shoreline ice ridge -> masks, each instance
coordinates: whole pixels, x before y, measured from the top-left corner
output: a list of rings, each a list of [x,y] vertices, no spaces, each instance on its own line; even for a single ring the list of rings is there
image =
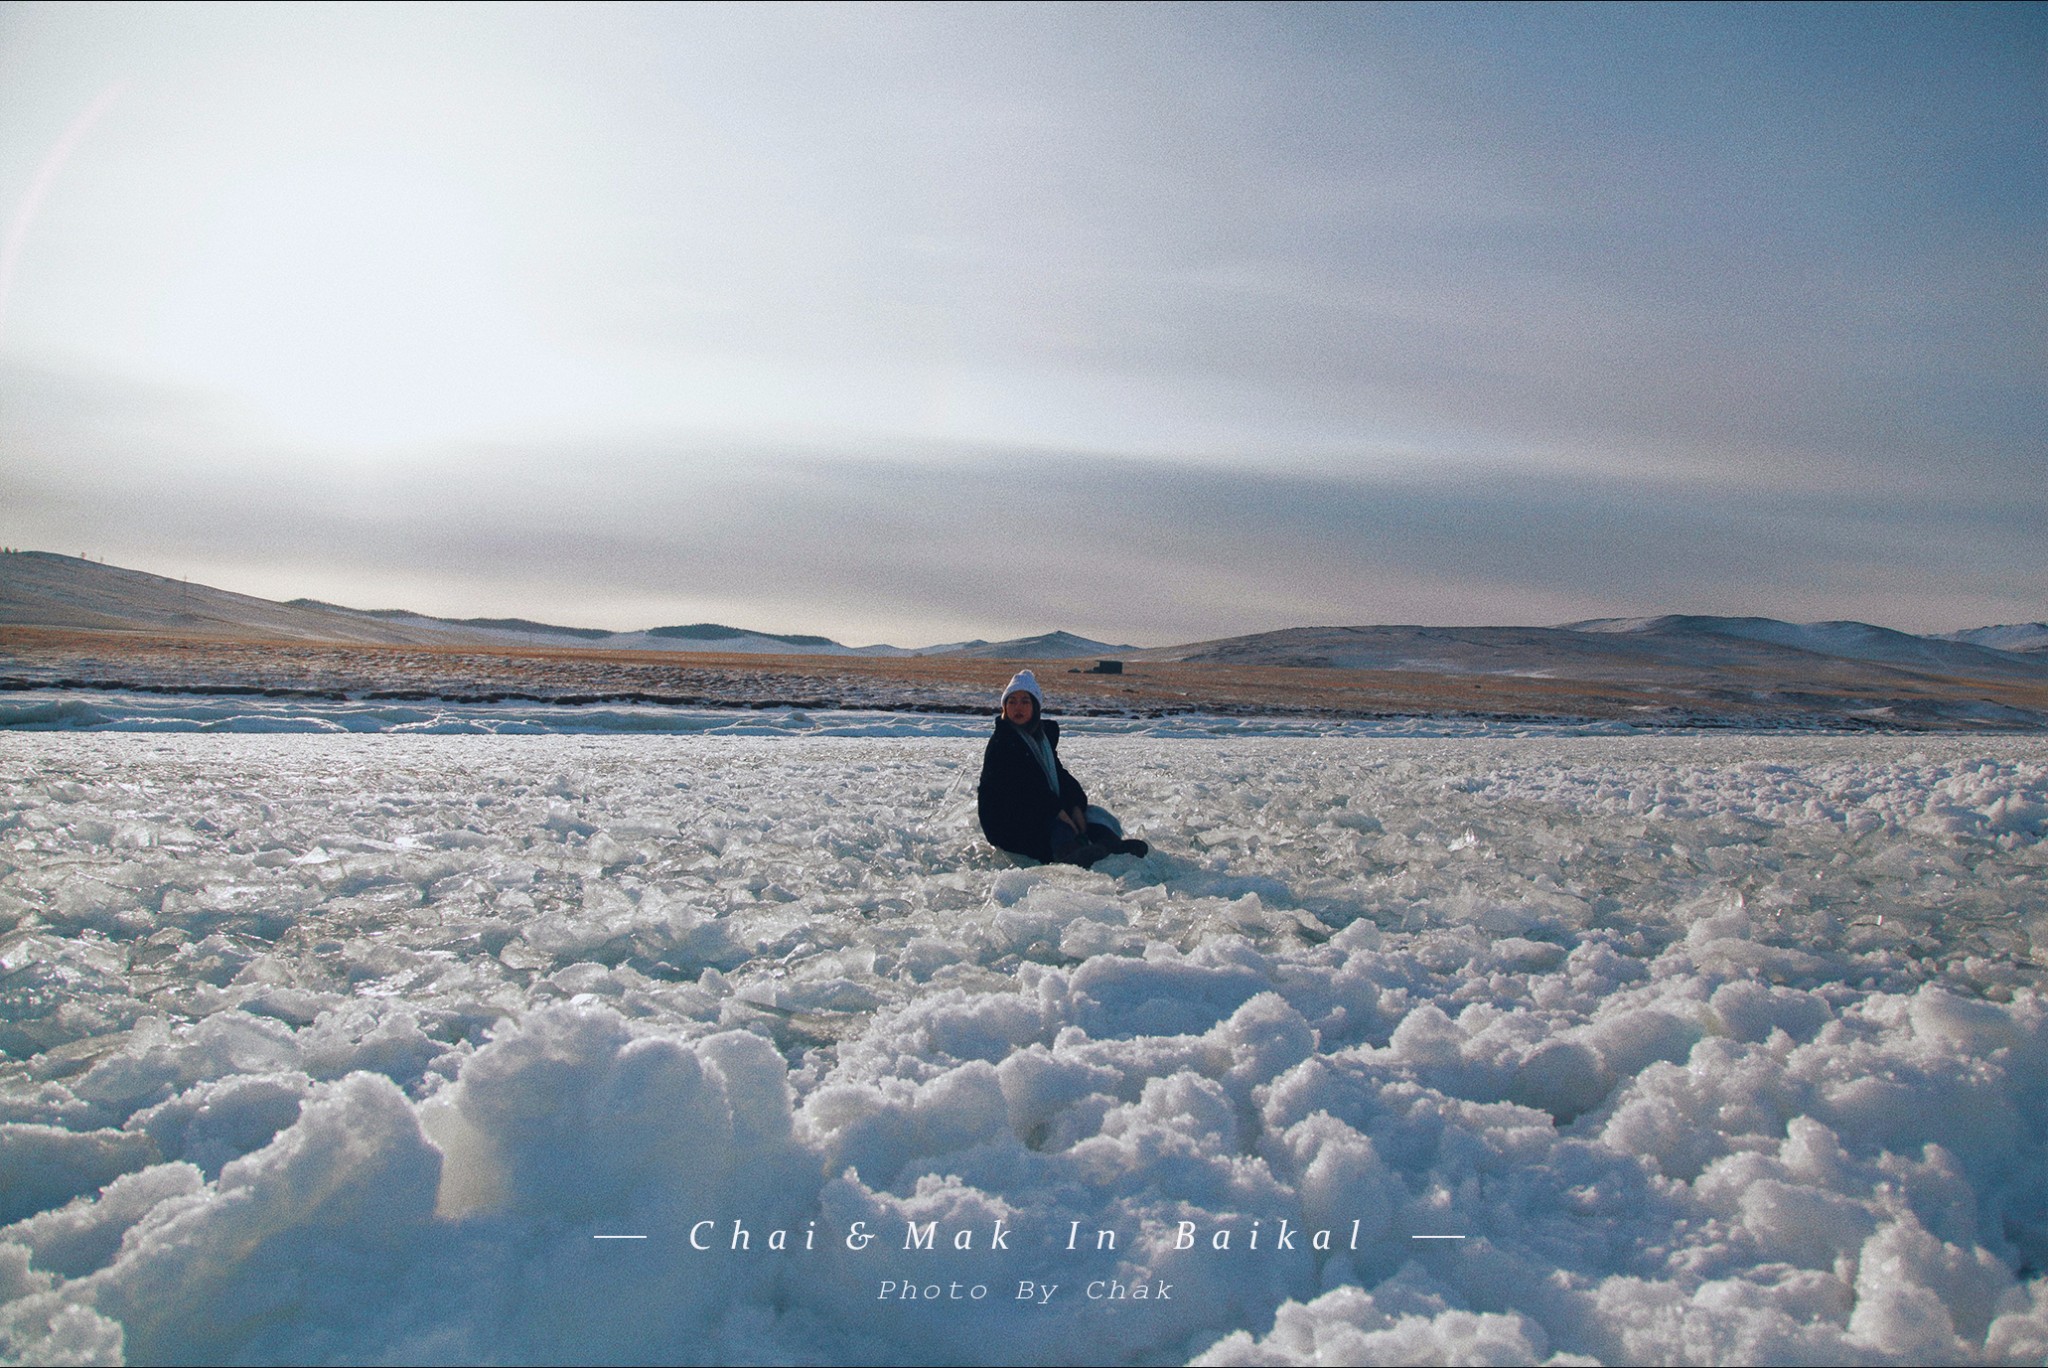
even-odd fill
[[[829,699],[699,701],[652,699],[641,695],[540,697],[511,693],[459,697],[406,690],[343,691],[273,687],[226,689],[162,685],[117,690],[33,687],[0,692],[0,733],[53,731],[356,734],[590,735],[717,734],[729,735],[965,736],[986,734],[988,707],[940,701],[879,704]],[[1783,717],[1742,722],[1707,714],[1679,714],[1635,720],[1429,713],[1357,717],[1302,712],[1274,713],[1171,709],[1118,709],[1086,706],[1061,710],[1062,723],[1078,734],[1179,736],[1475,737],[1727,734],[1798,735],[1936,734],[1871,722],[1848,724],[1838,719]]]

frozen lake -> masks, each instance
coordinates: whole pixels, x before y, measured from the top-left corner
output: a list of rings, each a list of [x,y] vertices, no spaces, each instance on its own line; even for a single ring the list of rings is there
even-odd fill
[[[973,825],[982,722],[965,735],[561,735],[0,733],[0,1352],[33,1361],[495,1360],[1129,1362],[2043,1362],[2048,1340],[2048,1028],[2038,956],[2048,932],[2048,743],[2036,738],[1163,736],[1071,733],[1067,764],[1155,853],[1086,870],[1011,867]]]

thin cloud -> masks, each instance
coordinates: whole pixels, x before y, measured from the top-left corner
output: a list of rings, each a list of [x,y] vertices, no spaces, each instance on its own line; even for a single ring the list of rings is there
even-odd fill
[[[380,596],[413,586],[398,605],[443,612],[565,613],[574,623],[619,628],[658,624],[619,616],[626,608],[684,620],[737,611],[758,626],[922,645],[924,621],[983,635],[1055,626],[1154,644],[1311,622],[1546,623],[1573,617],[1670,611],[1745,611],[1783,617],[1853,616],[1928,631],[2023,615],[2048,589],[2037,553],[2048,497],[2017,494],[1991,506],[1960,494],[1900,504],[1889,491],[1779,490],[1762,500],[1742,485],[1674,489],[1661,481],[1508,471],[1340,477],[1009,449],[928,451],[916,462],[749,446],[672,443],[506,446],[276,480],[263,477],[260,454],[215,446],[212,463],[167,469],[146,455],[121,456],[118,423],[104,449],[68,446],[50,463],[12,468],[4,479],[9,540],[30,523],[60,529],[54,543],[173,573],[196,559],[247,567],[281,595],[337,596],[329,586],[351,562],[373,566]],[[0,431],[12,449],[36,448],[33,433]],[[293,566],[318,567],[319,586],[293,583]],[[103,478],[87,488],[71,473],[80,459]]]

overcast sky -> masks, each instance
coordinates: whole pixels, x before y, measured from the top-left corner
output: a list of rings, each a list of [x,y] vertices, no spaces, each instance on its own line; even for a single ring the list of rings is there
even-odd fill
[[[907,645],[1063,629],[1152,645],[1311,623],[1517,624],[1676,611],[1863,620],[1924,632],[2048,617],[2048,7],[1404,6],[64,6],[0,7],[0,542],[92,556],[257,594],[625,629],[699,620]]]

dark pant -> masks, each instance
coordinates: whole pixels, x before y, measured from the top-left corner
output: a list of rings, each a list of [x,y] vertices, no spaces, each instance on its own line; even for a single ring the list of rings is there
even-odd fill
[[[1080,847],[1087,844],[1106,846],[1120,838],[1120,831],[1095,819],[1092,809],[1083,834],[1078,836],[1066,822],[1055,816],[1051,823],[1051,841],[1052,863],[1064,862]]]

